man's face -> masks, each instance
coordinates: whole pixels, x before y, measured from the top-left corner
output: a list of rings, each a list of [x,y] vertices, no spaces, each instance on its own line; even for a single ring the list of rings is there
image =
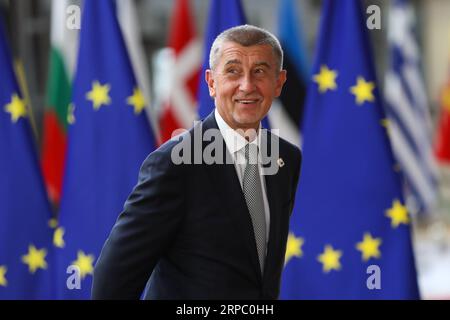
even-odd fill
[[[214,70],[207,70],[205,74],[209,89],[210,96],[215,99],[215,104],[219,113],[228,125],[234,129],[241,129],[245,130],[250,128],[257,129],[261,120],[268,112],[272,103],[273,99],[279,96],[283,85],[286,80],[286,70],[279,71],[276,59],[271,46],[267,45],[258,45],[245,47],[233,42],[223,42],[220,54]]]

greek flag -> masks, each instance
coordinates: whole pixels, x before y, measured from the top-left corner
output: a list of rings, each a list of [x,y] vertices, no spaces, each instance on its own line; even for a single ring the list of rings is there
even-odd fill
[[[432,212],[437,196],[437,173],[432,151],[432,129],[426,92],[420,68],[420,54],[414,32],[415,18],[413,9],[408,0],[396,0],[391,3],[389,22],[388,36],[390,48],[390,66],[386,76],[385,89],[386,109],[389,120],[388,127],[395,155],[405,178],[406,197],[409,209],[413,213],[428,213]]]

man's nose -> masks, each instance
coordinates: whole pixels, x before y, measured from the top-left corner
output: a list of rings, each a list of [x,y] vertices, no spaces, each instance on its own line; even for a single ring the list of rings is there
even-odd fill
[[[250,73],[245,73],[241,78],[240,85],[239,87],[240,91],[247,93],[252,92],[255,90],[256,86],[255,80]]]

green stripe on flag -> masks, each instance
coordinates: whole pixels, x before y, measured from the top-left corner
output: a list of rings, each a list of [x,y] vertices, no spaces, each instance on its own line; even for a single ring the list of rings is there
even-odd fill
[[[47,108],[52,108],[57,115],[61,128],[67,129],[67,121],[68,105],[70,104],[71,94],[71,87],[68,74],[61,54],[56,48],[52,48],[50,56],[50,62],[49,77],[47,89]]]

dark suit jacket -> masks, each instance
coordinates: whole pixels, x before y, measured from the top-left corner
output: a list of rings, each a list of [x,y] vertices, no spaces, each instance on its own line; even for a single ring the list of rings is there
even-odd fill
[[[279,138],[279,155],[286,164],[274,175],[265,176],[267,194],[270,210],[270,228],[266,261],[263,276],[260,270],[252,224],[241,187],[233,164],[187,164],[175,165],[171,160],[171,151],[177,144],[186,143],[193,148],[192,140],[188,139],[170,140],[148,156],[141,168],[138,182],[125,204],[124,208],[103,248],[94,270],[92,299],[139,299],[149,278],[148,289],[145,297],[151,299],[276,299],[279,293],[280,279],[283,267],[290,215],[292,211],[301,163],[300,149]],[[219,129],[213,113],[202,122],[203,131],[212,128]],[[193,136],[193,128],[183,136]]]

